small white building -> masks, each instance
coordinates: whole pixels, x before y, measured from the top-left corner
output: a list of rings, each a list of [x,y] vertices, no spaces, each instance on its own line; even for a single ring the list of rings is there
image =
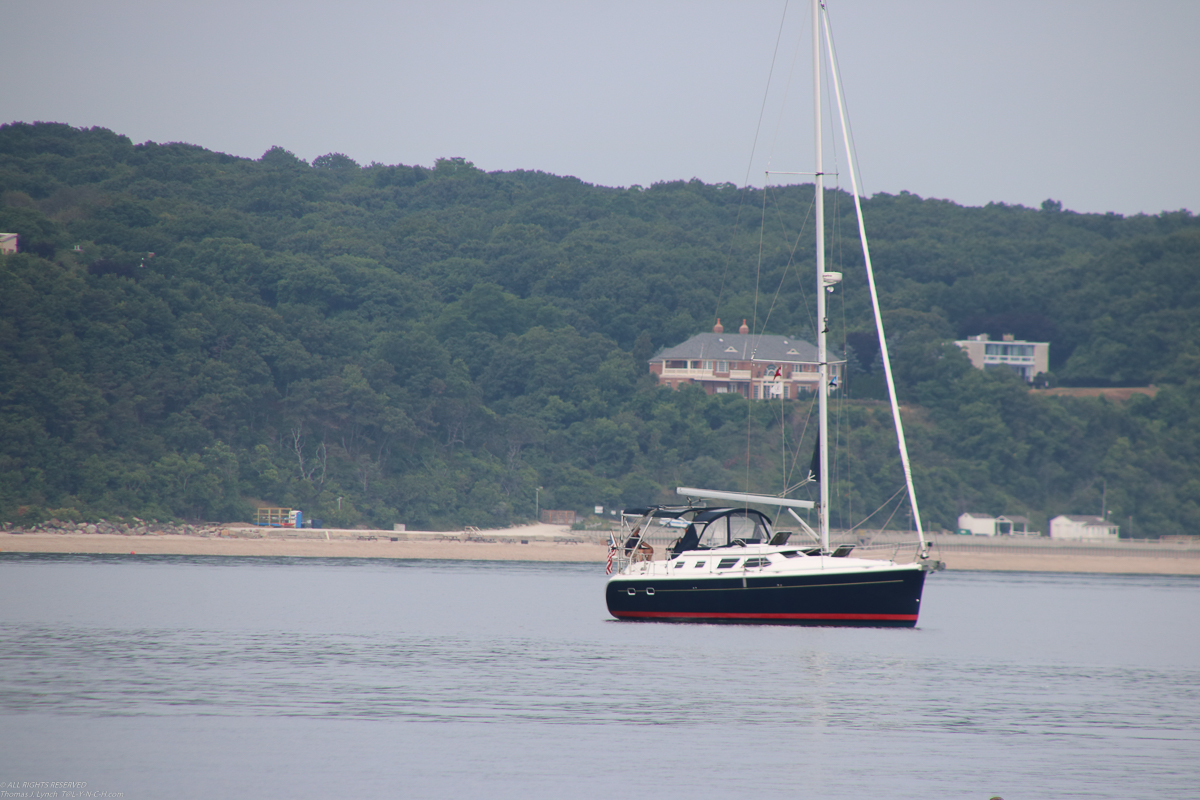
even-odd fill
[[[1119,526],[1098,516],[1076,515],[1061,515],[1050,520],[1050,535],[1051,539],[1116,541],[1119,537]]]
[[[980,513],[967,512],[958,517],[958,533],[964,534],[992,536],[1005,535],[1039,536],[1038,532],[1029,530],[1029,522],[1026,517],[1017,515],[1009,516],[1002,515],[995,517]]]
[[[958,529],[960,534],[995,536],[997,532],[997,518],[990,515],[968,512],[960,515],[958,519]]]
[[[15,233],[0,233],[0,253],[7,254],[18,253],[18,242],[19,236]]]

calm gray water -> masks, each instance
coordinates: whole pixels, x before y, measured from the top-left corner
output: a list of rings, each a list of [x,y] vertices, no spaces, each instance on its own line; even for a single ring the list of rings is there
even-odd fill
[[[1197,798],[1200,789],[1200,578],[944,572],[928,580],[920,626],[914,630],[679,625],[611,622],[603,606],[603,569],[595,565],[145,557],[24,556],[0,555],[0,789],[12,782],[86,781],[86,791],[120,793],[126,798],[610,798],[614,797],[699,798]]]

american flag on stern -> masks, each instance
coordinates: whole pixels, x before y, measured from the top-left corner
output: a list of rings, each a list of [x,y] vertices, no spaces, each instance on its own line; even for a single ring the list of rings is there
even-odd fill
[[[615,551],[615,547],[610,544],[610,547],[608,551],[606,569],[606,575],[610,575],[612,573],[613,561]]]

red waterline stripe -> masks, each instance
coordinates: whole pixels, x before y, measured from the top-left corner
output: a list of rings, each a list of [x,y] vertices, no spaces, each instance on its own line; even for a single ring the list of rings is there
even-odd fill
[[[619,617],[670,618],[772,619],[823,620],[868,620],[891,621],[917,621],[918,614],[864,614],[842,613],[812,613],[808,614],[792,613],[720,613],[686,612],[635,611],[631,612],[610,612]]]

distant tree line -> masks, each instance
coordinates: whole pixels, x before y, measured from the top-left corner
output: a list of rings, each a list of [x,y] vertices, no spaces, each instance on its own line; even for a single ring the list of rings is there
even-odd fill
[[[806,468],[812,445],[811,400],[769,404],[656,387],[645,363],[658,349],[710,328],[715,318],[747,319],[756,331],[812,338],[810,185],[751,190],[692,181],[616,190],[537,172],[483,172],[464,159],[442,159],[431,167],[357,163],[337,153],[307,163],[278,147],[251,161],[184,144],[138,144],[104,129],[17,123],[0,127],[0,230],[19,233],[22,253],[0,258],[0,521],[110,517],[247,519],[253,502],[297,507],[331,525],[500,526],[533,518],[536,487],[543,508],[613,507],[667,500],[681,483],[776,491]],[[1098,513],[1102,488],[1113,520],[1145,534],[1200,532],[1200,223],[1187,211],[1132,217],[1072,213],[1051,200],[1038,209],[996,204],[974,209],[904,193],[874,196],[864,206],[924,514],[948,528],[962,510],[1028,514],[1038,524],[1058,513]],[[835,525],[852,525],[892,497],[899,479],[858,249],[847,195],[828,191],[833,260],[847,276],[830,307],[831,334],[851,359],[848,390],[835,403],[836,435],[847,448],[835,463]],[[1159,394],[1126,402],[1033,396],[1014,376],[973,370],[950,340],[983,332],[1051,342],[1051,385],[1159,385]],[[769,209],[761,243],[757,208]]]

